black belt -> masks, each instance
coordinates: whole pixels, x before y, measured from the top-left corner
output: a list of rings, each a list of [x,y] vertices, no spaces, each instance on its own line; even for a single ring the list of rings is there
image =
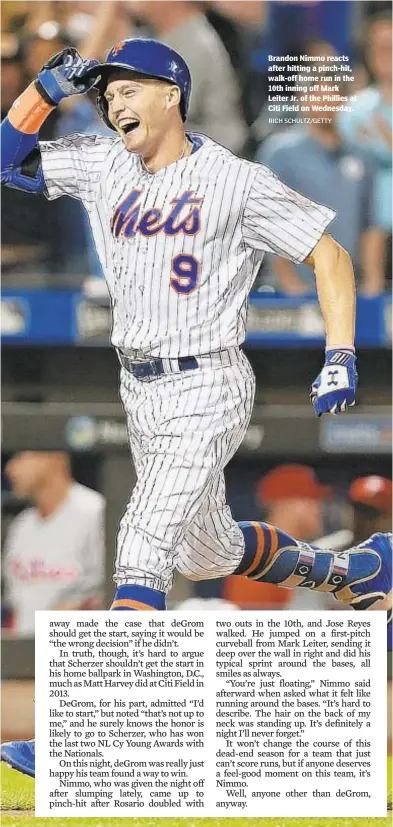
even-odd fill
[[[161,376],[165,374],[187,371],[195,369],[199,367],[198,360],[194,357],[184,357],[163,359],[159,358],[147,361],[135,361],[124,354],[119,349],[118,354],[121,365],[136,378],[141,379]]]

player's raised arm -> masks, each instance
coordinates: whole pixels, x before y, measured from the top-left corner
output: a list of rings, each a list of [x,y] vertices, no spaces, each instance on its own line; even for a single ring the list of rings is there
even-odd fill
[[[87,92],[95,82],[95,77],[85,78],[85,73],[93,69],[97,62],[92,60],[83,60],[74,48],[67,48],[50,59],[40,71],[36,80],[31,83],[15,102],[1,125],[1,181],[10,187],[34,193],[43,193],[46,189],[38,140],[39,129],[52,111],[63,99],[72,95]]]
[[[277,255],[296,263],[304,263],[314,268],[319,301],[326,328],[326,357],[324,366],[311,388],[311,399],[316,415],[320,416],[324,413],[341,413],[354,404],[357,381],[356,362],[354,350],[355,302],[355,287],[353,270],[350,255],[325,232],[327,227],[336,216],[332,209],[314,202],[287,186],[266,166],[258,165],[244,208],[242,227],[245,242],[256,249]]]
[[[312,386],[311,397],[317,416],[327,412],[338,413],[355,404],[355,394],[357,382],[356,361],[354,346],[356,298],[355,283],[352,262],[348,253],[327,234],[324,234],[304,262],[314,269],[319,302],[326,327],[326,358],[324,367]]]

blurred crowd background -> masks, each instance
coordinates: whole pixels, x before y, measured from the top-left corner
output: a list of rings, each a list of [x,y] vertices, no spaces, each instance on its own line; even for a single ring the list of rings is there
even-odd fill
[[[188,2],[115,2],[34,2],[2,2],[1,117],[50,56],[71,44],[85,57],[103,58],[113,43],[130,36],[154,36],[180,51],[190,67],[194,84],[188,129],[207,134],[240,155],[267,164],[289,185],[338,212],[329,232],[352,254],[359,294],[363,298],[362,329],[372,340],[374,319],[390,327],[390,307],[378,303],[391,286],[392,106],[392,8],[389,2],[259,0]],[[23,641],[34,636],[34,609],[103,608],[110,604],[112,567],[117,523],[133,482],[124,423],[118,397],[118,367],[115,353],[93,340],[97,330],[108,338],[104,283],[85,215],[78,202],[64,198],[54,201],[3,188],[1,217],[2,283],[10,295],[1,303],[5,321],[19,334],[3,347],[3,392],[4,436],[2,456],[3,552],[3,631],[4,719],[13,723],[8,735],[28,735],[33,721],[25,690],[32,695],[33,654]],[[245,346],[258,380],[255,413],[243,447],[227,469],[227,495],[235,519],[266,519],[304,540],[341,549],[391,525],[390,349],[388,342],[359,350],[360,389],[357,410],[346,417],[316,423],[308,402],[308,386],[321,367],[322,348],[311,341],[277,339],[266,344],[263,336]],[[331,114],[331,124],[287,125],[269,123],[268,55],[303,54],[348,54],[357,98],[350,113]],[[340,609],[333,599],[244,582],[237,577],[193,585],[179,576],[171,596],[171,607],[234,609]],[[297,323],[310,332],[321,329],[312,304],[304,304],[301,316],[292,316],[293,302],[316,294],[312,272],[279,259],[266,257],[252,294],[266,309],[262,327],[297,335]],[[75,132],[107,133],[95,109],[95,93],[65,101],[46,121],[39,137],[49,140]],[[82,309],[85,341],[64,347],[56,333],[70,313],[68,290],[78,290],[93,302]],[[50,315],[53,334],[44,343],[24,340],[17,325],[38,307],[44,325]],[[56,302],[46,303],[48,290],[57,292]],[[22,648],[11,648],[20,639]]]

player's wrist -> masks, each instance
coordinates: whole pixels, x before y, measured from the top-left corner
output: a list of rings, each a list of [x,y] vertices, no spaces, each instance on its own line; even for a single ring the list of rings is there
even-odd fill
[[[344,345],[326,346],[325,353],[325,366],[340,365],[346,367],[355,367],[356,357],[355,348],[352,346]]]
[[[38,88],[43,99],[53,106],[58,106],[65,96],[67,97],[59,82],[59,78],[55,77],[55,70],[53,70],[44,66],[38,74],[35,83],[36,87]]]
[[[41,81],[39,74],[34,82],[34,84],[36,89],[38,93],[48,106],[53,107],[57,107],[59,102],[53,99],[50,95]]]
[[[353,354],[355,354],[355,349],[354,345],[350,344],[336,344],[330,345],[326,345],[325,352],[327,356],[330,352],[337,351],[342,351],[349,352]]]

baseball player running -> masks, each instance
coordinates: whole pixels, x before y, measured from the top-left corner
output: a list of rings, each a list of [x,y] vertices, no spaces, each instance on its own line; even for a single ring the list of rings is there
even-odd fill
[[[2,126],[2,180],[9,186],[55,199],[65,194],[81,200],[86,209],[111,296],[113,311],[112,341],[122,366],[120,392],[126,415],[137,480],[119,527],[114,578],[117,586],[112,610],[163,610],[175,567],[192,580],[236,574],[287,587],[303,587],[332,592],[336,598],[357,608],[389,607],[391,535],[375,534],[367,542],[345,552],[319,551],[266,523],[235,523],[225,500],[224,469],[244,438],[252,410],[255,380],[250,366],[240,347],[245,337],[248,295],[265,252],[308,264],[315,272],[319,300],[326,327],[326,359],[321,371],[311,388],[311,399],[316,414],[341,413],[354,404],[357,379],[354,345],[355,288],[350,256],[325,231],[336,213],[285,186],[269,168],[240,158],[205,136],[184,131],[191,90],[190,71],[181,56],[156,40],[139,39],[120,42],[111,49],[104,64],[82,58],[70,47],[52,58],[12,107]],[[39,128],[49,114],[65,97],[86,92],[96,87],[98,108],[103,120],[115,133],[113,137],[74,135],[52,142],[38,142]],[[23,741],[17,755],[8,748],[2,756],[21,770],[34,774],[34,745]]]

